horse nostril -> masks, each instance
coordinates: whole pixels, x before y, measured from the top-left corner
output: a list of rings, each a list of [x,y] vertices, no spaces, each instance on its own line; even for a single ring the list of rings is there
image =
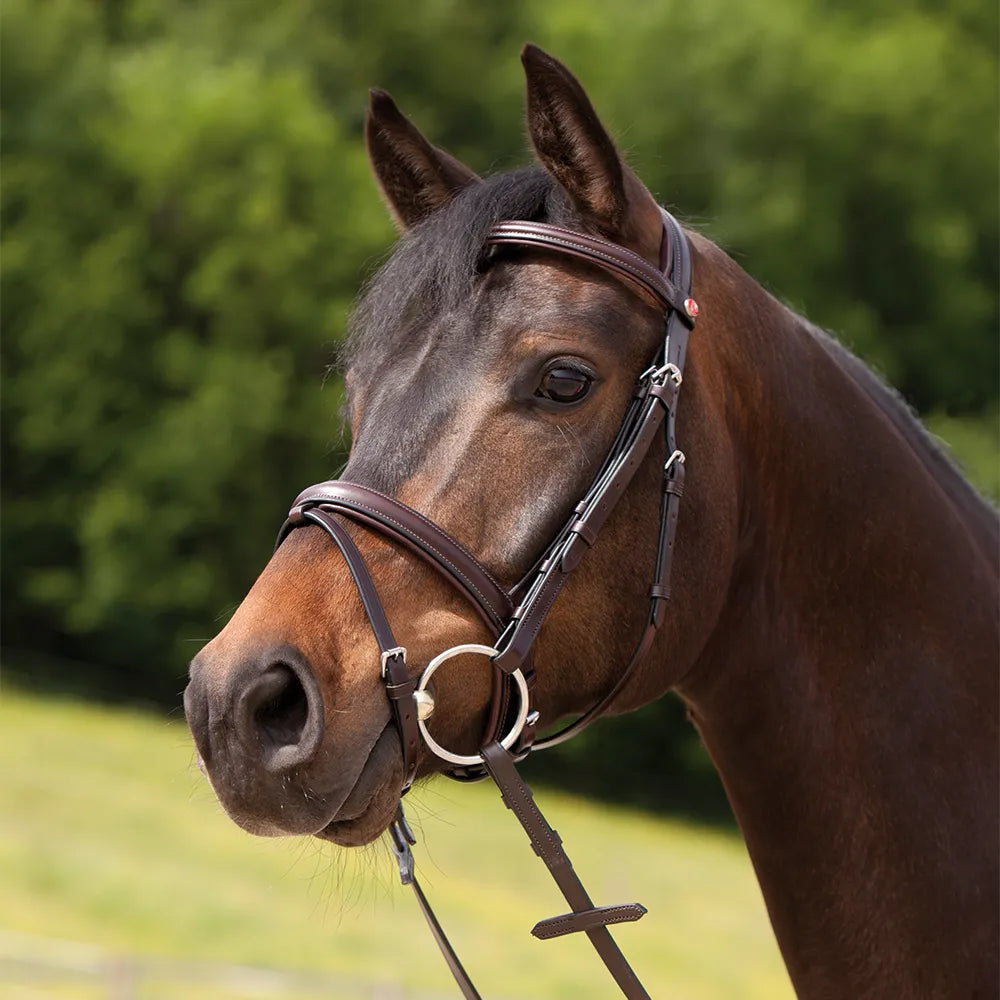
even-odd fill
[[[247,685],[238,699],[237,726],[245,747],[253,750],[267,770],[274,772],[284,771],[308,761],[315,755],[321,741],[323,728],[323,708],[317,684],[307,668],[299,670],[285,662],[274,662]]]
[[[254,712],[254,717],[258,731],[276,746],[292,745],[299,743],[308,718],[309,706],[304,688],[295,673],[286,665],[278,664],[269,668],[261,678],[258,693],[262,700]]]

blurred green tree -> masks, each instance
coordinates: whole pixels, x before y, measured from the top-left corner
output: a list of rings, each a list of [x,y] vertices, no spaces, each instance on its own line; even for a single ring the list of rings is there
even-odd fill
[[[98,11],[67,3],[38,23],[38,7],[8,10],[3,55],[6,140],[4,153],[5,477],[5,573],[15,582],[5,599],[7,641],[33,644],[46,624],[64,651],[136,666],[138,675],[167,671],[176,678],[197,642],[208,637],[221,600],[245,590],[265,556],[275,520],[299,482],[334,470],[343,449],[336,379],[323,394],[321,379],[366,261],[385,247],[390,231],[375,197],[357,197],[369,184],[362,145],[344,138],[303,71],[193,50],[171,34],[116,49],[106,38]]]

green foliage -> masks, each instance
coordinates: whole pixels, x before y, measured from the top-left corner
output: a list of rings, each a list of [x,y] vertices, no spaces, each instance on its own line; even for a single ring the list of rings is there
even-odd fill
[[[935,4],[923,9],[885,4],[829,7],[796,0],[734,5],[726,0],[705,0],[697,4],[641,4],[616,28],[615,51],[628,51],[628,58],[608,58],[606,24],[585,15],[586,5],[547,5],[554,35],[570,36],[558,52],[585,69],[588,89],[629,150],[640,174],[666,204],[676,204],[766,286],[873,362],[923,412],[939,406],[975,411],[996,398],[998,360],[998,206],[996,185],[998,97],[995,11],[943,13]]]
[[[35,36],[36,15],[15,7],[7,16],[4,93],[12,105],[4,171],[5,444],[17,475],[6,502],[4,529],[20,567],[12,614],[49,620],[56,629],[94,641],[98,653],[179,669],[191,651],[178,643],[207,636],[221,595],[236,595],[250,583],[288,498],[302,482],[333,471],[343,447],[338,418],[339,382],[321,392],[321,373],[339,333],[364,261],[385,246],[389,232],[376,198],[357,195],[370,187],[362,146],[344,138],[304,73],[290,66],[263,67],[250,58],[224,61],[169,35],[119,50],[103,39],[97,13],[67,4],[65,16],[43,23],[49,32]]]
[[[518,46],[530,37],[573,65],[652,190],[732,251],[749,271],[871,359],[923,410],[949,414],[933,426],[976,455],[986,489],[996,489],[994,438],[963,432],[997,397],[996,11],[976,4],[808,3],[804,0],[632,4],[625,18],[595,0],[477,5],[452,0],[388,3],[136,0],[8,0],[2,33],[3,199],[4,642],[125,667],[134,689],[174,698],[187,658],[242,596],[266,558],[275,526],[298,487],[336,472],[345,452],[339,379],[322,380],[361,278],[392,240],[365,162],[360,129],[368,85],[389,87],[428,134],[482,171],[509,166],[523,147]],[[680,733],[670,708],[656,708],[647,725]],[[672,734],[679,768],[688,768],[688,738]]]

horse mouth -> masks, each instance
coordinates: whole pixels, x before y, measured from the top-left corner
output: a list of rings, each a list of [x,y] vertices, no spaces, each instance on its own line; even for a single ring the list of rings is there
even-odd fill
[[[390,721],[379,736],[353,788],[333,818],[314,835],[342,846],[352,847],[363,846],[377,839],[390,826],[399,802],[402,774],[399,739],[394,726]]]

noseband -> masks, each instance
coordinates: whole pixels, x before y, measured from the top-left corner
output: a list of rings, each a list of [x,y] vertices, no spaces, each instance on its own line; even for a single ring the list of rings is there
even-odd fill
[[[626,280],[638,293],[651,297],[665,313],[664,339],[650,365],[638,380],[621,426],[598,475],[538,561],[512,591],[506,591],[472,553],[424,515],[389,496],[357,484],[335,480],[310,487],[298,496],[276,541],[279,545],[293,529],[312,524],[321,527],[338,547],[353,578],[380,650],[380,669],[402,745],[405,795],[416,775],[421,743],[447,763],[444,773],[457,780],[494,779],[507,807],[514,812],[572,908],[570,913],[538,922],[531,933],[542,940],[578,931],[585,932],[628,999],[648,1000],[648,995],[610,935],[607,925],[638,920],[646,911],[639,903],[595,908],[563,848],[558,834],[545,820],[514,765],[532,751],[552,747],[572,737],[602,715],[623,690],[654,639],[665,613],[685,458],[675,445],[675,412],[688,341],[699,308],[691,296],[692,270],[688,241],[676,220],[662,208],[663,228],[659,269],[628,249],[604,240],[542,223],[502,221],[489,232],[487,245],[528,247],[580,258]],[[631,657],[613,687],[577,720],[551,736],[537,738],[539,715],[530,705],[535,676],[531,663],[531,649],[557,597],[637,472],[662,425],[668,457],[663,469],[657,551],[645,628]],[[439,572],[474,608],[494,637],[493,646],[466,644],[445,651],[432,659],[419,677],[408,676],[405,649],[397,643],[365,561],[343,522],[351,520],[403,546]],[[489,657],[492,667],[492,697],[482,749],[478,755],[459,755],[439,745],[427,731],[424,720],[434,709],[428,685],[435,671],[449,658],[471,652]],[[400,806],[390,832],[403,883],[412,886],[432,932],[465,998],[480,997],[446,938],[416,880],[410,846],[416,842]]]

